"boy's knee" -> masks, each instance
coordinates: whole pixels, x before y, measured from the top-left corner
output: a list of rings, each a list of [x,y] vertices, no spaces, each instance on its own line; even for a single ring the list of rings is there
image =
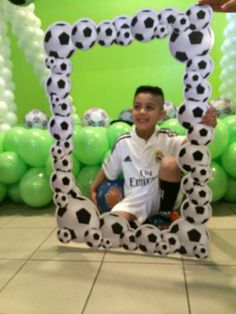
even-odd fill
[[[171,156],[167,156],[162,159],[160,163],[160,175],[159,173],[160,179],[168,181],[173,181],[171,180],[177,181],[181,179],[181,169],[180,169],[178,164],[176,158]]]

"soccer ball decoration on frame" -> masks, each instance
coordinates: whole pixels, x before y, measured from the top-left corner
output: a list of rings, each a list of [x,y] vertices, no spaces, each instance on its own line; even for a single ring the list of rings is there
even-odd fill
[[[180,12],[173,8],[166,8],[159,11],[152,9],[143,9],[132,17],[125,15],[117,16],[114,21],[106,20],[98,24],[88,18],[80,19],[72,25],[66,22],[58,22],[50,26],[45,32],[44,45],[47,56],[45,64],[52,71],[46,81],[45,88],[49,98],[52,114],[49,124],[49,130],[52,136],[56,141],[52,148],[52,156],[54,168],[54,172],[51,177],[51,186],[54,193],[54,202],[56,206],[56,218],[58,226],[58,239],[64,243],[74,242],[85,243],[90,247],[107,249],[121,247],[130,251],[138,249],[144,252],[160,255],[164,255],[177,252],[183,255],[202,259],[207,258],[210,244],[209,234],[205,225],[212,213],[210,204],[212,195],[208,188],[210,155],[206,145],[211,141],[214,133],[212,128],[201,126],[200,121],[203,114],[209,107],[207,101],[211,93],[211,87],[207,80],[213,69],[213,61],[208,55],[213,46],[214,38],[210,25],[212,17],[212,9],[207,5],[195,5],[191,6],[186,12]],[[135,230],[131,228],[125,219],[114,213],[108,212],[101,214],[91,200],[82,195],[80,190],[76,185],[76,180],[70,170],[72,162],[70,155],[73,149],[73,143],[71,139],[73,132],[73,125],[70,115],[70,103],[68,97],[71,90],[70,74],[71,66],[69,59],[76,50],[87,50],[98,44],[105,47],[113,45],[128,46],[135,40],[146,42],[167,37],[169,35],[169,46],[172,56],[186,67],[183,79],[185,101],[178,111],[178,119],[181,125],[186,129],[189,142],[180,149],[177,160],[183,171],[187,172],[188,179],[184,178],[181,187],[185,196],[185,201],[181,207],[181,218],[172,223],[167,230],[162,231],[153,225],[143,224]]]

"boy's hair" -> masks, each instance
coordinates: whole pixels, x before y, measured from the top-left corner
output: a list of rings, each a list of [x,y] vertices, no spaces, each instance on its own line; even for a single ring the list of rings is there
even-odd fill
[[[139,86],[136,90],[134,95],[134,99],[139,93],[147,93],[151,94],[155,96],[161,96],[163,101],[163,102],[162,106],[164,103],[164,94],[161,88],[157,86],[156,86],[142,85],[144,86]]]

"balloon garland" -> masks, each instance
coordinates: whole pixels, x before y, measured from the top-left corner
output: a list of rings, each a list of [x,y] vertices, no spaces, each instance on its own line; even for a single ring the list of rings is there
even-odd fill
[[[12,69],[13,65],[10,59],[11,53],[10,42],[7,36],[7,21],[11,21],[13,32],[18,39],[18,44],[20,48],[24,50],[26,60],[33,65],[35,73],[39,76],[42,84],[44,84],[45,78],[48,74],[48,70],[44,66],[45,54],[43,48],[43,42],[44,32],[40,29],[41,21],[35,16],[34,11],[35,7],[32,1],[12,1],[16,4],[13,4],[7,0],[3,0],[0,4],[0,81],[0,130],[5,132],[17,123],[16,108],[14,93],[15,86],[12,77]]]
[[[233,111],[236,112],[236,105],[234,101],[236,97],[235,85],[236,83],[236,68],[235,64],[236,58],[236,39],[235,35],[236,29],[236,21],[235,14],[227,13],[225,18],[229,21],[224,31],[224,35],[225,39],[221,49],[223,53],[223,56],[220,63],[222,69],[220,78],[221,78],[222,83],[220,87],[220,92],[222,96],[227,98],[233,101],[232,106]]]
[[[97,25],[91,19],[85,18],[79,20],[73,25],[63,21],[55,23],[46,30],[44,40],[45,51],[48,56],[45,63],[51,72],[46,80],[45,87],[53,114],[49,123],[49,131],[56,142],[51,149],[53,161],[54,171],[51,177],[51,187],[54,192],[54,202],[56,206],[56,217],[58,228],[58,239],[65,244],[74,241],[79,243],[84,242],[91,247],[102,247],[106,249],[120,247],[132,251],[138,248],[143,252],[154,253],[162,255],[177,252],[184,255],[200,258],[207,258],[210,240],[205,224],[211,216],[212,210],[210,205],[212,194],[207,185],[211,175],[209,167],[211,157],[206,146],[213,138],[213,129],[201,124],[201,117],[208,108],[207,101],[211,93],[211,87],[207,80],[213,69],[213,63],[208,54],[213,45],[214,39],[210,24],[212,17],[212,9],[208,6],[193,5],[185,12],[180,12],[173,8],[169,8],[158,11],[151,9],[143,9],[132,17],[124,15],[116,17],[114,21],[108,20],[103,21]],[[69,112],[72,106],[68,98],[71,90],[71,83],[70,79],[71,67],[69,59],[76,50],[86,50],[91,48],[96,44],[106,47],[115,44],[128,47],[134,40],[145,42],[169,36],[169,46],[172,56],[182,63],[186,70],[183,80],[185,101],[178,111],[178,118],[181,125],[186,129],[189,142],[180,149],[177,160],[182,170],[188,173],[183,178],[181,185],[186,198],[181,207],[181,218],[172,223],[168,230],[161,231],[153,225],[143,224],[135,230],[131,229],[127,221],[115,213],[109,212],[100,215],[98,209],[88,198],[84,197],[76,185],[76,181],[71,171],[72,167],[71,154],[73,150],[72,134],[74,128],[69,114],[64,115],[61,105],[65,103]]]

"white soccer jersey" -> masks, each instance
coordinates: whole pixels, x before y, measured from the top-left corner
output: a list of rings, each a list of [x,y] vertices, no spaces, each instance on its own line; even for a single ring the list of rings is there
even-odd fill
[[[183,142],[184,138],[183,136],[178,136],[173,132],[167,129],[162,129],[156,130],[152,136],[146,141],[138,136],[134,127],[131,132],[120,137],[117,141],[111,153],[105,161],[103,167],[106,177],[110,180],[114,180],[123,172],[125,182],[124,187],[125,198],[114,207],[111,211],[126,211],[135,215],[141,224],[150,215],[153,210],[158,210],[160,198],[158,194],[159,186],[159,179],[158,181],[160,163],[157,159],[156,156],[160,154],[166,156],[172,156],[176,157],[178,151]]]

